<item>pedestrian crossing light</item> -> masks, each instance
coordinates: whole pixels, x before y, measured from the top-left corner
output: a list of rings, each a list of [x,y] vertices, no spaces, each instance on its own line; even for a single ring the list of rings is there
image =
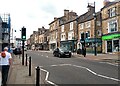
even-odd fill
[[[26,28],[24,26],[22,29],[22,40],[26,40]]]

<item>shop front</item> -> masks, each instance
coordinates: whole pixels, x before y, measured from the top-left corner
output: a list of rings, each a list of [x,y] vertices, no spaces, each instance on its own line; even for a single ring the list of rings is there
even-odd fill
[[[56,47],[56,43],[52,43],[51,45],[50,43],[50,50],[52,50],[53,51]]]
[[[71,40],[67,41],[61,41],[60,43],[60,47],[64,47],[73,52],[75,51],[75,49],[76,41],[74,40]]]
[[[115,32],[117,33],[113,33],[107,34],[102,36],[103,44],[104,44],[103,47],[103,53],[112,53],[119,52],[120,48],[120,32]]]
[[[96,41],[97,53],[102,53],[102,42],[101,38],[95,38],[97,39],[93,38],[89,38],[85,39],[86,52],[89,53],[94,53],[95,52],[94,47],[95,47],[95,43]]]

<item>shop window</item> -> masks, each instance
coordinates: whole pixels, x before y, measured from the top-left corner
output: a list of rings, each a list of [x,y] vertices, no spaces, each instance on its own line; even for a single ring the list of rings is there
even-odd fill
[[[113,40],[113,50],[114,52],[118,52],[119,50],[119,40]]]

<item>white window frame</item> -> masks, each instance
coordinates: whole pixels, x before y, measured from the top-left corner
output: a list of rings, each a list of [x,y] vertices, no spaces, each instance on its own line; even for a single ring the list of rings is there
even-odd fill
[[[114,32],[117,32],[118,30],[118,24],[117,20],[112,20],[108,22],[108,33]],[[117,24],[116,27],[116,31],[115,31],[115,27],[114,26],[114,31],[111,31],[112,27],[111,29],[110,25],[111,21],[113,25],[114,24],[116,23]]]
[[[70,30],[73,30],[73,24],[75,23],[71,22],[70,23]]]
[[[66,40],[66,36],[65,33],[62,33],[61,36],[61,41],[65,41]]]
[[[86,29],[87,28],[90,28],[91,26],[91,21],[87,21],[85,24]]]
[[[84,27],[84,23],[80,23],[82,24],[79,24],[80,29],[83,29]]]
[[[114,7],[108,10],[109,12],[109,17],[112,17],[116,15],[116,8]]]
[[[64,25],[62,25],[61,28],[61,32],[64,32]]]

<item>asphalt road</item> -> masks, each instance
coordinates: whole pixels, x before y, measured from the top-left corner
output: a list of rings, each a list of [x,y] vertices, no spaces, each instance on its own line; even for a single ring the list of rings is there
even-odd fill
[[[78,57],[66,58],[62,58],[54,57],[52,54],[52,53],[36,51],[27,51],[28,56],[31,56],[32,58],[32,63],[36,66],[40,66],[41,68],[41,76],[43,76],[47,83],[55,85],[66,84],[118,84],[119,81],[120,83],[120,78],[118,78],[118,66],[110,65],[111,64],[102,63],[98,61],[94,61],[85,59],[82,59]]]

